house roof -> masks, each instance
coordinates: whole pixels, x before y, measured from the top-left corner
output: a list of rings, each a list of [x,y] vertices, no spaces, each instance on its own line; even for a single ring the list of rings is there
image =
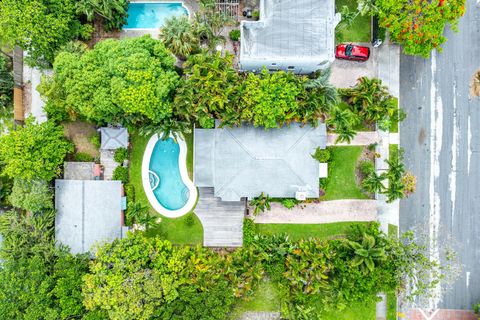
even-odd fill
[[[127,149],[128,145],[128,132],[126,128],[110,128],[104,127],[100,129],[101,131],[101,150],[114,150],[122,147]]]
[[[233,128],[195,129],[195,184],[199,187],[214,187],[214,195],[225,201],[237,201],[243,197],[253,198],[263,192],[273,197],[294,197],[296,191],[307,190],[307,197],[319,197],[318,183],[319,175],[319,164],[311,156],[317,147],[326,148],[326,128],[323,123],[316,127],[304,126],[295,123],[287,127],[267,130],[250,126],[245,126]]]
[[[121,211],[122,185],[120,181],[70,180],[55,180],[55,207],[57,211],[55,225],[56,240],[61,243],[70,247],[73,254],[89,252],[93,244],[100,241],[111,241],[117,238],[121,238],[123,234],[122,228]]]
[[[241,30],[241,42],[240,63],[243,70],[259,69],[263,65],[269,69],[276,67],[282,69],[282,60],[287,60],[287,65],[305,69],[303,73],[308,73],[318,69],[326,62],[334,61],[334,29],[341,17],[335,14],[335,0],[260,0],[260,21],[242,21]]]

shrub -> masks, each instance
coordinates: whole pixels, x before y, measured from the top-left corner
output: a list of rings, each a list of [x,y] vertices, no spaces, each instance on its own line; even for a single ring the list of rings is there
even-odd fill
[[[269,195],[265,195],[263,191],[258,197],[251,200],[249,204],[254,207],[254,211],[253,214],[256,215],[260,212],[264,212],[266,208],[266,210],[270,210],[270,199]]]
[[[359,165],[359,169],[361,173],[365,176],[369,175],[369,174],[375,170],[375,166],[373,162],[369,160],[362,160]]]
[[[23,209],[35,213],[40,212],[46,209],[53,209],[53,193],[45,181],[27,181],[19,179],[15,179],[13,185],[12,191],[9,197],[9,201],[14,207]]]
[[[401,182],[404,188],[403,187],[403,192],[405,196],[409,196],[411,194],[415,192],[416,188],[416,177],[410,172],[408,171],[402,176],[401,181]]]
[[[128,168],[121,166],[119,166],[114,170],[112,179],[115,180],[119,180],[123,182],[124,184],[127,183],[128,183],[129,179],[128,174],[129,176]]]
[[[243,230],[243,243],[246,247],[247,246],[253,243],[256,233],[256,227],[254,221],[251,219],[246,218],[244,219]]]
[[[90,162],[94,160],[94,158],[89,154],[83,152],[79,152],[74,154],[74,161],[79,162]]]
[[[193,213],[191,211],[190,214],[189,212],[185,218],[184,222],[187,227],[192,227],[195,223],[195,218]]]
[[[258,10],[254,10],[252,13],[252,18],[256,19],[257,20],[259,19],[260,15],[260,11]]]
[[[236,29],[229,31],[229,36],[232,41],[239,41],[241,34],[240,30]]]
[[[288,209],[292,209],[296,204],[297,206],[298,202],[296,199],[288,198],[285,199],[282,199],[281,204]]]
[[[128,156],[128,151],[127,149],[122,147],[115,150],[114,157],[114,161],[120,164],[121,164],[125,161],[123,160],[127,160],[129,155]]]
[[[319,147],[317,147],[314,153],[314,154],[311,155],[314,159],[321,163],[325,163],[329,162],[331,155],[330,150],[328,149],[322,149]]]
[[[100,138],[99,134],[94,134],[96,135],[91,136],[90,141],[97,149],[100,149],[101,144],[100,139]]]

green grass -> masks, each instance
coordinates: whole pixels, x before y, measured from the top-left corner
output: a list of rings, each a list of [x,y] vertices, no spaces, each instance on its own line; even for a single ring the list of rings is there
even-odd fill
[[[185,225],[185,219],[187,215],[175,219],[164,217],[160,215],[162,218],[162,222],[156,227],[148,231],[147,235],[154,236],[159,236],[164,239],[170,240],[174,244],[201,244],[203,241],[203,228],[196,215],[194,224],[190,226]],[[147,206],[152,214],[159,215],[151,206],[145,193],[143,188],[141,171],[143,155],[147,144],[150,137],[142,136],[136,133],[131,133],[130,138],[132,148],[130,156],[130,184],[134,185],[135,193],[135,201]],[[193,136],[190,138],[186,138],[188,150],[187,155],[187,169],[189,164],[188,159],[190,156],[190,171],[192,167],[193,151]]]
[[[331,151],[333,165],[325,195],[321,197],[321,200],[353,199],[369,199],[365,194],[364,195],[356,182],[356,178],[355,173],[357,161],[361,154],[363,149],[363,146],[337,146],[335,147],[331,147]]]
[[[390,144],[389,147],[389,159],[394,159],[398,154],[398,144]]]
[[[336,31],[336,43],[347,42],[371,42],[371,19],[369,15],[363,16],[359,14],[355,19],[351,25],[347,27],[342,27],[341,23],[337,26]],[[336,0],[335,3],[336,8],[336,12],[341,12],[343,6],[348,6],[351,12],[357,12],[358,2],[350,0]]]
[[[364,302],[360,301],[361,302],[352,303],[347,306],[347,308],[341,311],[336,311],[326,312],[321,315],[322,320],[376,320],[376,303],[367,304],[367,306]]]
[[[329,238],[343,236],[352,225],[366,224],[369,222],[336,222],[338,223],[315,224],[256,224],[256,231],[261,234],[269,235],[286,233],[293,241],[298,240],[303,238],[316,237],[323,239],[327,239]]]
[[[194,150],[193,141],[194,137],[193,132],[193,127],[190,133],[184,135],[185,140],[187,145],[187,169],[190,179],[194,180],[193,179],[193,148]]]
[[[398,133],[399,129],[399,123],[398,119],[392,119],[390,128],[390,132],[393,133]],[[395,102],[396,100],[397,107],[398,109],[398,98],[394,98]]]
[[[397,297],[395,292],[389,292],[386,294],[387,306],[387,320],[396,320],[397,318]],[[389,223],[388,228],[388,235],[391,237],[398,237],[398,226]]]
[[[277,286],[275,283],[265,278],[259,285],[255,291],[254,295],[248,298],[248,300],[240,300],[236,305],[230,317],[232,319],[236,319],[240,318],[243,313],[250,311],[258,312],[262,311],[267,312],[278,312],[280,309],[280,299]]]

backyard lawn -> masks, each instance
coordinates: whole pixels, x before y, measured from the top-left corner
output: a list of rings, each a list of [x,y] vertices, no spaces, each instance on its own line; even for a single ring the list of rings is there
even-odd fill
[[[333,167],[329,170],[328,184],[326,188],[325,195],[321,197],[321,200],[355,199],[369,199],[361,190],[356,181],[356,171],[357,161],[361,155],[363,150],[363,146],[337,146],[330,148],[332,161],[328,165]]]
[[[269,235],[286,233],[293,241],[305,238],[314,237],[324,239],[343,236],[350,226],[358,224],[365,224],[369,222],[336,222],[338,223],[315,224],[255,224],[257,233]]]
[[[371,17],[367,15],[363,16],[358,14],[350,26],[342,26],[342,23],[338,24],[336,30],[336,43],[347,42],[371,42]],[[357,12],[358,2],[350,0],[336,0],[335,3],[336,8],[336,12],[341,12],[343,6],[348,6],[351,13],[352,12]]]
[[[176,244],[201,244],[203,241],[203,227],[198,219],[194,214],[193,224],[188,224],[186,216],[174,219],[162,216],[162,222],[157,226],[148,231],[148,235],[155,236],[159,236],[164,239],[167,239]],[[130,157],[130,184],[134,186],[135,192],[135,201],[141,203],[149,208],[152,214],[159,215],[151,206],[145,193],[143,188],[141,171],[143,155],[147,144],[150,137],[142,136],[136,133],[130,133],[130,142],[132,147]],[[188,149],[187,157],[193,158],[191,154],[193,138],[186,137]],[[190,166],[189,170],[191,170],[191,161]],[[187,166],[188,168],[188,159]]]
[[[253,296],[249,297],[248,300],[242,300],[237,304],[232,312],[231,317],[232,320],[236,320],[240,318],[243,313],[248,312],[258,312],[262,311],[267,312],[278,312],[280,309],[280,299],[277,286],[275,283],[267,279],[262,279],[264,280],[260,283]]]

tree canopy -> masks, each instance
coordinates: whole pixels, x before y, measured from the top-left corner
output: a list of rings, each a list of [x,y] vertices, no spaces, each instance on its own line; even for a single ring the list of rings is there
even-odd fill
[[[71,118],[79,117],[98,124],[113,123],[120,123],[126,125],[139,125],[147,122],[158,124],[170,119],[173,115],[172,110],[173,94],[178,82],[179,77],[174,68],[175,59],[160,41],[145,36],[138,38],[131,38],[120,40],[109,39],[99,42],[92,50],[88,50],[83,53],[61,52],[56,58],[54,64],[54,72],[51,77],[42,79],[40,91],[48,99],[45,108],[49,118],[64,120],[67,116]]]
[[[419,0],[415,1],[405,0],[378,0],[374,3],[378,8],[379,25],[389,30],[390,38],[403,46],[404,53],[412,55],[419,55],[425,57],[429,57],[433,49],[441,50],[441,45],[447,39],[442,35],[446,25],[449,24],[455,29],[459,18],[465,13],[465,0]]]
[[[12,206],[26,210],[30,212],[40,212],[45,209],[53,209],[53,193],[50,189],[45,181],[31,180],[33,181],[27,181],[20,179],[14,179],[13,186],[9,199]]]
[[[64,44],[73,39],[81,37],[88,38],[93,30],[90,25],[82,25],[78,19],[76,13],[76,1],[72,0],[2,0],[0,3],[0,37],[2,44],[11,46],[18,45],[28,52],[26,60],[29,64],[38,66],[44,66],[53,62],[57,50]]]
[[[49,181],[56,177],[61,171],[61,166],[67,154],[73,151],[73,145],[64,138],[62,128],[49,121],[39,124],[35,123],[32,116],[26,120],[25,126],[0,137],[0,167],[3,174],[13,179],[17,178],[27,180],[27,181],[36,179]]]

